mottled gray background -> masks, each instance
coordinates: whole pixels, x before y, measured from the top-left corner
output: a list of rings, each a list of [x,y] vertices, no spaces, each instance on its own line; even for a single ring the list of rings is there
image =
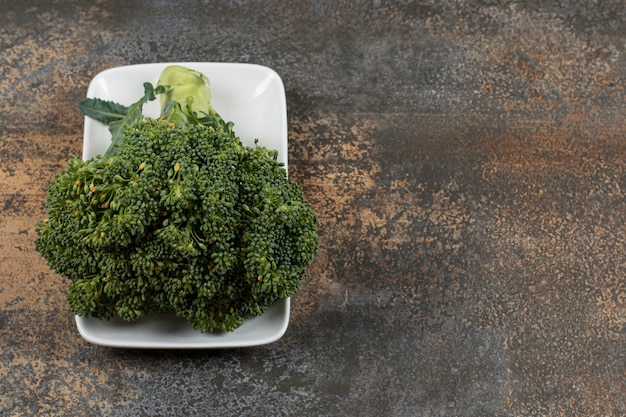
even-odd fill
[[[0,415],[5,416],[470,416],[626,416],[626,176],[626,135],[624,78],[626,74],[626,6],[623,1],[116,1],[0,1],[0,365]],[[284,80],[288,100],[290,176],[301,184],[319,217],[320,253],[292,303],[291,323],[285,336],[273,345],[237,350],[195,351],[142,351],[111,349],[90,345],[79,337],[65,298],[67,280],[54,274],[34,250],[35,224],[46,215],[41,205],[51,176],[62,168],[70,153],[81,154],[83,120],[76,106],[94,75],[113,66],[160,61],[215,61],[256,63],[274,68]]]

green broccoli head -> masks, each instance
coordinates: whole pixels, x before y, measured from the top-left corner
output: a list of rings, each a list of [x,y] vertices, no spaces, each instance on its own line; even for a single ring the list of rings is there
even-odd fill
[[[36,248],[56,272],[70,279],[68,298],[72,310],[79,315],[107,319],[118,316],[130,321],[153,312],[170,312],[186,318],[193,327],[202,331],[234,330],[248,317],[260,314],[275,301],[293,295],[318,249],[315,213],[304,200],[301,188],[289,180],[276,152],[260,146],[244,147],[230,125],[213,112],[208,123],[179,125],[162,120],[145,119],[125,128],[115,157],[100,156],[83,161],[72,157],[65,169],[53,178],[45,203],[49,218],[38,224]]]

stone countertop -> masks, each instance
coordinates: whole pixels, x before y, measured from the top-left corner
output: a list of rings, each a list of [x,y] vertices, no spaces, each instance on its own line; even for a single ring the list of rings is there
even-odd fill
[[[626,416],[626,100],[626,19],[623,2],[557,1],[553,2],[273,1],[92,1],[3,1],[0,22],[0,402],[1,416],[292,416]],[[288,105],[290,176],[300,184],[319,216],[320,253],[292,301],[291,320],[285,336],[275,343],[254,348],[192,351],[112,349],[89,344],[79,336],[66,300],[67,280],[53,273],[34,249],[35,224],[46,216],[42,204],[50,178],[64,166],[69,155],[81,153],[83,120],[76,107],[94,74],[112,67],[138,63],[174,61],[250,62],[273,68],[284,80]]]

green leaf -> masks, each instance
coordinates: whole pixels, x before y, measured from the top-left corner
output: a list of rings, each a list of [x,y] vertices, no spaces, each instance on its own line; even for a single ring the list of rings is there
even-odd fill
[[[98,98],[86,98],[78,101],[78,107],[83,115],[89,117],[102,123],[107,124],[123,119],[129,110],[129,107],[120,104],[112,101],[103,100]]]
[[[165,88],[161,86],[159,86],[155,89],[151,83],[147,82],[144,85],[144,96],[127,108],[126,114],[120,119],[115,120],[109,123],[109,129],[112,136],[111,140],[112,142],[105,154],[106,157],[110,157],[119,153],[118,144],[122,141],[124,129],[128,126],[132,126],[143,118],[143,106],[146,102],[155,100],[157,94],[162,94]]]
[[[155,100],[158,94],[163,94],[165,91],[165,87],[161,86],[154,87],[150,82],[144,82],[144,95],[137,101],[128,107],[112,101],[105,100],[98,98],[86,98],[79,101],[78,106],[82,114],[107,125],[112,136],[111,143],[104,156],[110,157],[119,153],[118,145],[123,138],[124,129],[128,126],[132,126],[143,118],[143,105],[149,101]]]

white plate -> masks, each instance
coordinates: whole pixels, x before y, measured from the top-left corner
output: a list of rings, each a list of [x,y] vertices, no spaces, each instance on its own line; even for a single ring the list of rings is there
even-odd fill
[[[287,166],[287,116],[285,90],[281,79],[272,69],[260,65],[229,63],[157,63],[118,67],[104,71],[95,76],[88,88],[87,97],[95,97],[129,105],[143,96],[143,82],[150,82],[156,86],[161,71],[168,65],[181,65],[203,72],[210,80],[213,106],[224,119],[234,123],[234,130],[244,144],[253,145],[255,137],[259,139],[259,145],[278,150],[278,159]],[[290,299],[278,300],[261,316],[245,320],[244,324],[233,332],[213,333],[202,333],[195,330],[183,319],[168,315],[152,315],[130,323],[119,320],[107,321],[76,316],[76,323],[81,336],[91,343],[112,347],[170,349],[196,349],[246,347],[271,343],[281,338],[288,326],[290,307]],[[83,153],[84,160],[105,152],[110,143],[110,135],[106,126],[89,118],[85,118]],[[144,116],[155,117],[159,115],[159,102],[155,100],[144,105]]]

